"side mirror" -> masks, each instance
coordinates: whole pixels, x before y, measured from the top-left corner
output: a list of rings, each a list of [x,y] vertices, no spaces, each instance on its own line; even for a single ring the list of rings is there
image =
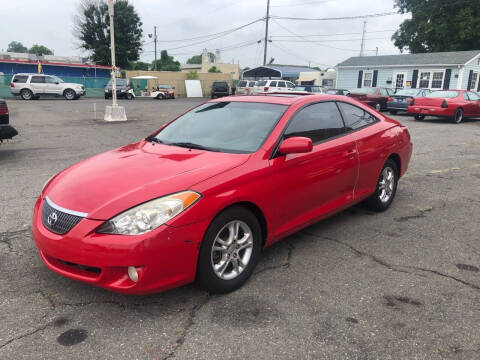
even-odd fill
[[[56,82],[54,83],[58,85],[60,83],[58,81],[54,81]]]
[[[312,142],[310,138],[302,137],[292,137],[284,140],[280,145],[277,151],[283,155],[301,153],[307,153],[312,151],[313,147]]]

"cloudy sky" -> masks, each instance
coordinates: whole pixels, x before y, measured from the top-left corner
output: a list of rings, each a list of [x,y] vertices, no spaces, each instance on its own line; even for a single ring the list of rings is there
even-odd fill
[[[241,67],[262,65],[263,57],[263,43],[255,43],[264,37],[265,23],[260,21],[225,36],[187,40],[225,31],[247,24],[265,16],[267,0],[130,0],[142,19],[145,39],[144,50],[140,60],[150,61],[154,58],[153,44],[147,35],[157,26],[159,49],[169,49],[169,53],[182,62],[192,55],[200,54],[204,47],[213,52],[218,48],[223,62],[240,62]],[[268,58],[273,57],[275,63],[320,66],[334,65],[351,56],[359,56],[364,19],[317,21],[306,21],[279,19],[271,19],[269,33],[272,41],[268,49]],[[6,50],[9,41],[19,41],[28,47],[34,44],[41,44],[53,49],[56,55],[87,55],[79,49],[73,31],[73,18],[78,10],[78,0],[11,0],[2,2],[2,11],[13,16],[3,16],[0,34],[0,49]],[[345,17],[394,11],[394,0],[370,1],[348,0],[271,0],[270,14],[275,16],[311,18]],[[394,54],[399,52],[389,38],[406,16],[396,14],[367,19],[365,55],[374,55],[377,46],[379,54]]]

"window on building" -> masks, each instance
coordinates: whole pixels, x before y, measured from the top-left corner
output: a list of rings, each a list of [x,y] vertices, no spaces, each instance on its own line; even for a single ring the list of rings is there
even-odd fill
[[[475,91],[477,88],[478,81],[479,75],[477,72],[473,72],[469,88]]]
[[[435,89],[442,89],[443,85],[444,72],[433,72],[432,81],[430,88]]]
[[[373,73],[372,71],[366,71],[364,72],[363,83],[363,87],[372,87]]]
[[[307,137],[311,139],[314,144],[342,134],[346,132],[339,110],[334,102],[323,102],[307,106],[300,110],[295,114],[293,119],[286,129],[284,137],[287,138],[296,136]]]
[[[430,72],[422,72],[420,73],[419,82],[419,88],[429,88],[430,82]]]

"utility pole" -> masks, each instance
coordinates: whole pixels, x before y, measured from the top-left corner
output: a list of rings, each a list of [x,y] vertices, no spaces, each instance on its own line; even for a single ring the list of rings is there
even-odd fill
[[[269,14],[270,0],[267,0],[267,9],[265,21],[266,21],[265,33],[264,46],[264,57],[263,64],[265,67],[267,60],[267,53],[268,35],[269,16]]]
[[[155,58],[154,69],[156,72],[157,68],[157,39],[156,26],[154,26],[154,48]]]
[[[379,48],[377,46],[376,48],[376,56],[378,56],[378,52]]]
[[[115,51],[114,24],[114,4],[113,0],[108,0],[108,6],[110,21],[110,36],[111,58],[112,68],[111,72],[112,90],[112,106],[106,106],[104,117],[104,121],[125,121],[127,120],[125,111],[124,107],[118,106],[117,102],[116,83],[116,74]]]
[[[362,39],[361,44],[360,55],[361,57],[364,56],[364,50],[365,40],[366,26],[367,22],[365,20],[363,26]]]

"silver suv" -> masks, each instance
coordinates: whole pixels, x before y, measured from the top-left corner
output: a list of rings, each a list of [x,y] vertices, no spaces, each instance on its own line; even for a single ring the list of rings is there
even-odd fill
[[[75,100],[86,94],[85,88],[82,84],[70,83],[66,83],[58,77],[51,75],[21,73],[13,75],[10,85],[11,94],[21,96],[22,99],[27,100],[37,99],[41,96],[62,96],[69,100]]]

